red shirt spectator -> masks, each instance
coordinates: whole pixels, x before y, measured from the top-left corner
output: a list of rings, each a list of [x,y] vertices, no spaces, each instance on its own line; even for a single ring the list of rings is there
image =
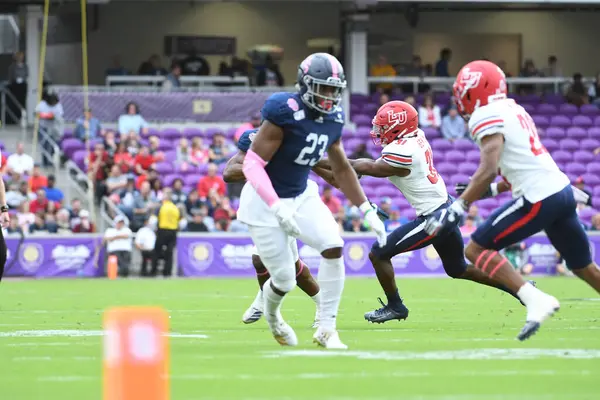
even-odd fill
[[[147,172],[155,162],[154,156],[150,154],[147,146],[142,146],[139,153],[135,156],[134,162],[135,172],[138,174],[143,174]]]
[[[36,193],[37,197],[36,199],[30,202],[29,211],[34,214],[40,211],[45,212],[54,212],[60,208],[60,203],[50,202],[46,197],[45,191],[43,189],[39,189]]]
[[[86,210],[80,210],[79,215],[80,221],[73,228],[73,233],[92,233],[96,232],[94,223],[89,220],[89,212]]]
[[[106,179],[106,173],[105,168],[107,163],[109,159],[109,155],[105,150],[103,144],[100,143],[95,145],[94,150],[89,156],[88,172],[93,172],[96,181],[101,181]]]
[[[128,151],[126,145],[125,147],[125,142],[121,142],[118,146],[117,152],[114,154],[113,159],[115,164],[120,166],[122,173],[128,173],[131,169],[134,164],[134,158]]]
[[[39,165],[35,164],[33,170],[32,175],[29,179],[30,190],[33,192],[37,192],[47,186],[47,177],[42,174]]]
[[[333,215],[337,215],[341,208],[342,208],[342,204],[340,200],[336,197],[332,195],[332,190],[331,186],[326,186],[323,190],[322,200],[328,208],[329,208]]]
[[[216,175],[218,170],[217,165],[212,163],[208,165],[207,175],[205,177],[201,178],[197,185],[197,189],[199,196],[203,198],[207,197],[211,189],[215,189],[220,196],[224,196],[226,192],[226,186],[224,181],[221,177]]]

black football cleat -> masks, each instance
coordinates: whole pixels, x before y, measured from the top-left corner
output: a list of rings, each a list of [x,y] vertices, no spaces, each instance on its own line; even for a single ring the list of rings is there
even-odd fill
[[[392,320],[404,320],[409,316],[409,311],[403,303],[400,304],[401,308],[399,309],[394,309],[387,305],[379,297],[378,300],[382,306],[382,307],[374,311],[368,312],[364,315],[365,320],[374,323],[383,323]]]
[[[535,334],[539,329],[541,325],[539,322],[529,321],[528,321],[522,329],[516,338],[520,341],[524,341],[526,340]]]

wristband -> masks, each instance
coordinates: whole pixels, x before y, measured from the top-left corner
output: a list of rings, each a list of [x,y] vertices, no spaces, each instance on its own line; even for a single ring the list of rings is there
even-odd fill
[[[3,212],[8,212],[9,210],[9,209],[8,205],[3,205],[1,206],[0,207],[0,212],[5,213]]]
[[[499,194],[498,189],[498,183],[493,183],[490,185],[490,189],[492,197],[496,197]]]
[[[367,200],[359,206],[360,211],[365,215],[368,211],[372,211],[374,210],[372,206],[368,200]]]

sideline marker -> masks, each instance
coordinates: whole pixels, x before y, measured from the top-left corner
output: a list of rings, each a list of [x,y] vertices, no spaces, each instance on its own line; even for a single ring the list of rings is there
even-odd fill
[[[106,310],[104,314],[104,363],[103,367],[104,377],[104,400],[169,400],[169,375],[168,314],[164,309],[157,307],[119,307]]]

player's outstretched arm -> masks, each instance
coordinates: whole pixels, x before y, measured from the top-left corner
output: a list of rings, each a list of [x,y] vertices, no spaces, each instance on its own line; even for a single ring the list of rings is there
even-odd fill
[[[243,162],[246,155],[246,152],[239,150],[227,163],[223,172],[223,180],[227,183],[242,182],[246,180],[243,171]]]
[[[315,173],[329,184],[333,186],[334,187],[339,189],[339,186],[334,177],[332,172],[330,168],[328,169],[323,168],[315,166],[312,169]]]
[[[497,133],[492,135],[486,136],[481,139],[481,155],[480,164],[467,187],[460,197],[467,205],[481,198],[486,192],[498,174],[498,165],[504,144],[504,135]],[[508,185],[502,185],[502,189],[508,189]]]
[[[410,170],[405,168],[399,168],[390,165],[380,158],[376,160],[365,158],[360,158],[362,159],[350,160],[349,161],[351,165],[357,174],[375,177],[384,177],[397,176],[404,177],[410,175]]]

